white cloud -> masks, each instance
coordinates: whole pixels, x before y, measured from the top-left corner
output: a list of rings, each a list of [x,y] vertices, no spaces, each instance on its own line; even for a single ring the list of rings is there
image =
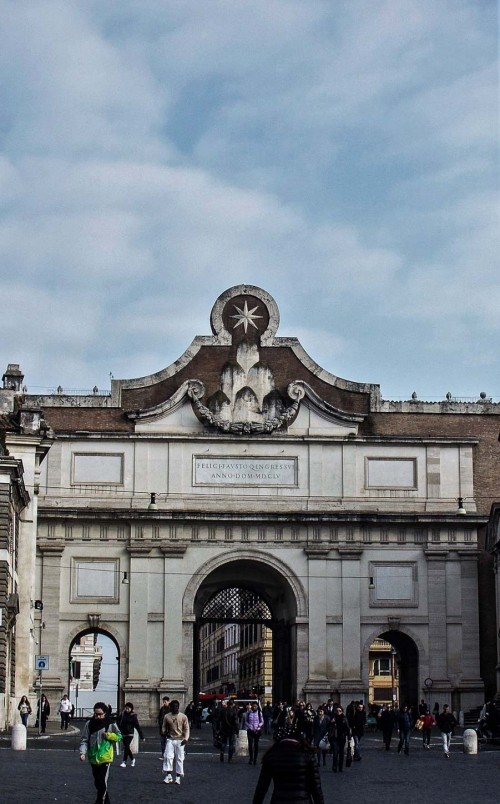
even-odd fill
[[[289,335],[302,331],[304,344],[315,360],[332,356],[327,368],[337,374],[383,382],[376,369],[391,379],[410,370],[402,347],[417,343],[422,357],[411,365],[438,377],[485,336],[497,337],[499,289],[496,267],[498,247],[496,45],[493,4],[390,0],[368,5],[362,0],[347,2],[255,0],[251,3],[135,0],[80,3],[55,0],[4,2],[0,2],[5,31],[0,67],[5,96],[0,122],[0,245],[2,288],[15,302],[4,306],[6,362],[21,352],[32,377],[54,384],[103,385],[110,370],[128,376],[157,370],[184,351],[194,334],[209,333],[209,312],[216,297],[229,286],[243,282],[263,286],[277,298]],[[486,364],[492,372],[498,352],[491,343]],[[471,360],[471,383],[482,372]],[[389,341],[393,357],[385,359]]]

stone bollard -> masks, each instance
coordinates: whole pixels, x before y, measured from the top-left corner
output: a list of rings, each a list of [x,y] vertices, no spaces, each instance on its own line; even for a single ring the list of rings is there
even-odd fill
[[[477,734],[474,729],[466,729],[463,734],[463,752],[466,754],[474,755],[478,753],[478,745]]]
[[[235,754],[238,756],[248,756],[248,746],[247,733],[245,729],[240,729],[238,735],[236,739],[236,745]]]
[[[12,726],[11,744],[12,750],[26,750],[27,744],[27,728],[22,724],[16,724]]]

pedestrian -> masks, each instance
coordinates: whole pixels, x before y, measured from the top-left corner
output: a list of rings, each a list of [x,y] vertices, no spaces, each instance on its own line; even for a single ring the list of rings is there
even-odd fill
[[[124,769],[127,765],[127,759],[131,760],[131,767],[135,767],[136,761],[131,749],[131,745],[134,738],[134,731],[137,730],[140,739],[145,741],[145,739],[132,703],[126,702],[123,710],[117,721],[118,726],[122,735],[123,747],[123,758],[120,766]]]
[[[267,701],[263,708],[264,727],[264,731],[265,735],[269,735],[272,729],[273,713],[273,708],[270,702],[271,701]]]
[[[432,712],[432,713],[436,719],[439,714],[440,711],[440,707],[439,702],[435,702]]]
[[[196,706],[193,700],[191,700],[185,710],[185,713],[188,719],[191,730],[195,723]]]
[[[165,716],[169,713],[170,709],[170,699],[168,695],[164,695],[162,699],[162,706],[160,707],[157,719],[159,729],[161,745],[161,758],[163,761],[166,745],[166,737],[163,733],[163,724]]]
[[[197,729],[201,729],[202,727],[203,708],[203,704],[199,701],[196,705],[195,712],[195,724]]]
[[[447,758],[450,758],[451,739],[452,733],[457,723],[457,721],[453,714],[449,711],[449,705],[444,703],[442,712],[437,716],[436,720],[438,728],[440,729],[444,753]]]
[[[436,721],[434,717],[431,713],[427,711],[424,715],[421,716],[422,723],[422,727],[423,749],[430,749],[431,735],[431,730],[434,725],[436,725]]]
[[[249,764],[257,765],[259,742],[264,722],[264,718],[257,701],[252,702],[250,710],[245,713],[244,722],[244,728],[246,729],[249,755]]]
[[[418,715],[419,717],[423,717],[428,711],[428,707],[424,699],[421,699],[420,703],[418,707]]]
[[[92,718],[85,723],[82,732],[80,746],[80,759],[83,763],[87,757],[91,766],[96,793],[96,799],[95,804],[111,804],[107,788],[110,764],[113,760],[114,752],[114,744],[121,740],[121,734],[116,724],[111,722],[106,703],[98,702],[94,705]]]
[[[310,746],[296,734],[292,732],[289,736],[275,742],[269,750],[264,754],[260,773],[253,799],[253,804],[263,804],[269,786],[273,781],[273,793],[271,799],[271,804],[298,804],[305,802],[316,804],[324,804],[319,770]]]
[[[68,729],[69,721],[71,715],[72,709],[72,705],[66,693],[62,697],[58,706],[58,712],[60,716],[60,725],[61,729],[66,730]]]
[[[27,729],[29,717],[32,712],[31,706],[29,700],[26,695],[23,695],[20,700],[18,707],[22,723]]]
[[[354,752],[353,761],[361,761],[361,754],[360,750],[361,744],[361,740],[364,735],[364,730],[366,723],[366,714],[365,707],[362,701],[358,701],[350,724],[353,738],[354,738]]]
[[[404,704],[399,712],[398,719],[399,742],[397,750],[399,754],[404,747],[404,754],[409,755],[409,746],[410,734],[413,723],[407,704]]]
[[[188,718],[185,714],[179,712],[179,700],[172,700],[170,703],[170,712],[165,715],[162,730],[166,737],[166,744],[163,767],[163,770],[166,774],[164,781],[167,784],[174,782],[180,786],[184,773],[185,747],[190,736],[190,730]],[[175,773],[175,781],[172,774]]]
[[[42,694],[40,700],[38,701],[37,714],[37,719],[34,727],[40,727],[41,733],[45,733],[47,721],[50,715],[50,704],[45,694]]]
[[[215,717],[215,730],[218,736],[220,748],[220,761],[223,763],[226,746],[228,753],[228,762],[231,763],[235,750],[235,740],[239,730],[239,725],[238,714],[231,699],[228,701],[222,701],[220,708]]]
[[[324,767],[326,764],[326,757],[330,749],[330,746],[328,738],[328,730],[330,722],[330,718],[325,713],[325,706],[320,706],[314,719],[313,726],[313,740],[314,746],[317,752],[317,762],[320,766],[320,758]]]
[[[392,703],[382,707],[378,715],[379,722],[382,732],[383,740],[386,751],[390,751],[393,731],[395,724],[395,714]]]
[[[332,768],[333,772],[343,772],[344,760],[344,756],[346,741],[351,738],[351,728],[347,718],[341,705],[335,705],[334,715],[330,722],[328,730],[328,737],[332,751],[333,759]]]
[[[19,713],[21,717],[21,723],[28,728],[28,721],[31,714],[31,705],[27,696],[23,695],[17,706]]]

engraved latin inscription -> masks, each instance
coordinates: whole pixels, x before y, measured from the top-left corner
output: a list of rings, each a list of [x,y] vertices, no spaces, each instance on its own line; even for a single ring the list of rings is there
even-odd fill
[[[297,486],[297,457],[288,458],[214,457],[207,457],[193,456],[193,485],[216,486],[222,485],[243,486]]]

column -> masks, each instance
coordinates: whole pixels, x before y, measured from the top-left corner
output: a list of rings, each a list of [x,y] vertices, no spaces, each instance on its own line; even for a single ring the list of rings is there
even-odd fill
[[[327,665],[327,642],[326,625],[327,603],[327,587],[326,558],[329,552],[329,547],[310,545],[304,549],[308,557],[308,606],[309,610],[308,651],[309,662],[308,677],[304,690],[308,698],[313,704],[322,702],[324,698],[329,696],[330,688],[326,673]]]
[[[183,565],[182,560],[187,548],[185,543],[162,545],[161,550],[164,554],[164,614],[163,677],[160,685],[161,689],[174,694],[178,697],[185,696],[188,687],[192,680],[184,678],[184,660],[185,640],[190,640],[191,645],[189,649],[192,656],[192,647],[193,623],[187,623],[184,631],[182,604],[183,594],[187,580],[181,573]]]
[[[41,597],[43,604],[43,609],[40,613],[41,617],[34,620],[34,637],[39,643],[36,647],[36,655],[47,655],[49,659],[49,670],[43,670],[42,681],[44,690],[51,703],[55,703],[49,694],[48,690],[53,689],[59,698],[67,687],[68,679],[68,659],[66,654],[60,650],[60,619],[61,601],[60,597],[61,581],[61,567],[64,543],[44,541],[39,543],[38,547],[41,554],[41,576],[42,580],[41,591]],[[45,622],[46,628],[40,627]]]
[[[425,551],[427,561],[428,589],[428,641],[429,675],[433,682],[448,680],[447,635],[446,610],[446,563],[449,551],[430,551]]]
[[[129,629],[128,652],[128,674],[125,689],[131,690],[138,687],[148,686],[148,558],[151,548],[147,546],[130,546],[129,549],[130,555],[129,590]]]
[[[342,653],[343,657],[342,670],[342,680],[339,686],[341,692],[347,696],[362,692],[361,665],[360,625],[361,607],[360,571],[360,561],[363,550],[359,548],[340,548],[339,550],[342,562],[341,569],[342,597]]]

